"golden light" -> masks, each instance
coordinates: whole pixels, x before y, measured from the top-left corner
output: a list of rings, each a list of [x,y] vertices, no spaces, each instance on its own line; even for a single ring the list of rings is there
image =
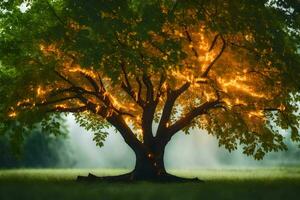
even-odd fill
[[[60,105],[55,105],[55,108],[58,109],[64,109],[68,107],[64,104],[58,104]]]
[[[28,98],[21,101],[18,101],[17,104],[17,106],[21,106],[25,104],[28,104],[32,101]]]
[[[77,67],[69,69],[68,71],[71,72],[77,72],[82,73],[93,78],[97,78],[97,74],[92,70],[89,70],[81,68],[77,66]]]
[[[58,51],[60,50],[58,49],[56,44],[50,44],[48,45],[44,44],[40,44],[40,49],[43,53],[44,54],[47,56],[48,55],[51,53],[53,53],[59,57],[61,57],[62,53],[63,52]]]
[[[235,100],[235,104],[238,105],[242,105],[247,106],[247,103],[245,101],[241,100],[238,98],[236,99]]]
[[[225,104],[226,104],[229,109],[230,107],[231,109],[232,105],[231,101],[227,98],[224,98],[222,99]]]
[[[11,112],[7,115],[11,118],[15,118],[17,115],[18,114],[14,111]]]
[[[203,94],[206,100],[209,101],[215,98],[215,97],[214,93],[203,92]]]
[[[281,111],[283,111],[287,108],[282,104],[279,104],[281,105],[277,108]]]
[[[124,117],[125,122],[128,124],[131,122],[129,121],[131,121],[129,117]]]
[[[149,158],[153,158],[154,156],[154,155],[150,153],[147,155]]]
[[[37,91],[37,96],[44,96],[46,93],[45,89],[44,91],[43,88],[40,86],[38,86]]]
[[[228,90],[233,89],[235,89],[245,93],[250,96],[257,98],[268,98],[265,94],[256,92],[246,83],[243,83],[248,80],[246,76],[238,76],[234,78],[229,80],[218,78],[217,80],[225,92],[228,92]]]
[[[141,121],[141,117],[139,116],[137,116],[136,119],[138,122]]]
[[[99,113],[101,109],[101,107],[102,106],[98,105],[96,107],[96,112]]]
[[[259,111],[252,111],[248,112],[248,115],[250,118],[255,117],[259,117],[260,118],[264,117],[264,112],[261,110],[257,110]]]

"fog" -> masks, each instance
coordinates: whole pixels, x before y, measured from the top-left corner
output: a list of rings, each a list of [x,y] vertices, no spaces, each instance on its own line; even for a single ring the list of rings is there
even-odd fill
[[[300,164],[300,151],[295,144],[290,144],[289,141],[290,150],[286,152],[271,153],[267,155],[263,161],[256,161],[252,158],[242,154],[240,149],[231,153],[230,153],[225,149],[218,146],[218,142],[213,136],[209,135],[203,130],[193,130],[188,136],[181,132],[180,132],[175,135],[166,147],[165,156],[165,164],[167,169],[186,169],[209,168],[255,167],[266,166],[275,166],[298,165]],[[78,168],[133,168],[135,163],[135,157],[133,152],[118,133],[113,129],[109,129],[109,134],[105,142],[103,147],[97,147],[92,139],[93,138],[93,134],[78,126],[75,122],[73,116],[68,116],[67,123],[70,133],[67,142],[68,142],[73,153],[72,157],[75,161],[73,167]]]

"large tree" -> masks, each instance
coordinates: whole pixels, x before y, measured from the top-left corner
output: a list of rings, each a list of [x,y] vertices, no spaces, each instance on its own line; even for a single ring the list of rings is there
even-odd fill
[[[241,145],[245,154],[261,159],[267,152],[287,149],[279,129],[289,130],[294,141],[300,141],[298,132],[299,124],[298,112],[300,69],[299,62],[300,28],[299,1],[295,0],[250,0],[172,0],[150,1],[128,0],[36,0],[27,1],[14,0],[1,2],[0,36],[1,126],[2,133],[10,134],[14,143],[20,142],[23,134],[41,124],[46,128],[58,132],[60,127],[57,119],[64,113],[74,113],[79,124],[87,129],[95,132],[94,140],[101,146],[106,135],[105,129],[109,126],[115,127],[136,155],[136,165],[132,172],[118,178],[143,179],[177,179],[167,173],[163,161],[165,147],[174,135],[181,130],[187,133],[194,128],[205,129],[208,133],[217,137],[220,145],[231,151]]]

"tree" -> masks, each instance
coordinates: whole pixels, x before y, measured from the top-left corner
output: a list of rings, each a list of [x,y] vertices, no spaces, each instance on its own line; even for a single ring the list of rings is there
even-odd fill
[[[287,149],[282,136],[278,131],[278,127],[291,131],[293,141],[300,141],[298,132],[299,122],[298,112],[300,68],[299,63],[300,28],[299,1],[233,0],[190,0],[186,1],[176,0],[151,1],[125,0],[35,0],[23,2],[15,0],[1,2],[1,20],[0,59],[2,64],[1,71],[1,122],[2,130],[7,130],[13,122],[20,128],[12,134],[16,137],[33,128],[43,120],[43,125],[57,131],[60,124],[55,120],[62,113],[74,113],[79,124],[87,129],[95,132],[94,140],[101,147],[106,136],[105,127],[114,126],[137,156],[135,168],[131,173],[116,178],[139,180],[180,180],[166,172],[163,159],[165,146],[180,129],[187,133],[194,128],[204,129],[218,138],[220,144],[230,151],[235,150],[238,144],[242,145],[245,154],[261,159],[267,152]]]
[[[11,147],[17,147],[10,145],[9,136],[0,137],[0,143],[1,147],[0,152],[0,168],[18,168],[25,167],[29,168],[48,167],[67,167],[74,166],[76,163],[75,159],[70,155],[74,154],[73,150],[69,144],[69,143],[65,141],[66,137],[65,135],[59,135],[55,137],[53,135],[42,132],[36,130],[24,137],[24,141],[21,148],[17,146],[18,148],[12,150],[20,150],[20,152],[16,152],[12,151]]]

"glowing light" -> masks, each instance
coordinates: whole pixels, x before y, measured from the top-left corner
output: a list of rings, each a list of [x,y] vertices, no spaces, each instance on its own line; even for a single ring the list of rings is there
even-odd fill
[[[262,110],[258,110],[260,111],[250,111],[248,114],[248,115],[250,118],[255,117],[260,117],[258,118],[264,117],[264,114]]]
[[[238,105],[242,105],[246,106],[247,104],[245,101],[241,100],[238,98],[236,99],[235,100],[235,104]]]
[[[184,36],[180,31],[176,30],[175,29],[174,33],[176,36],[183,37]]]
[[[96,112],[99,113],[101,109],[101,107],[102,106],[98,105],[96,107]]]
[[[153,158],[154,157],[153,154],[149,153],[147,156],[150,158]]]
[[[124,119],[127,124],[130,123],[130,118],[129,117],[125,117]]]
[[[97,75],[94,71],[80,68],[81,67],[77,67],[67,70],[70,72],[77,72],[82,73],[93,78],[96,78],[97,76]]]
[[[277,108],[281,111],[283,111],[287,108],[282,104],[279,104],[281,105]]]
[[[141,117],[139,116],[137,116],[136,119],[137,121],[141,121]]]
[[[39,86],[38,85],[37,91],[37,95],[40,96],[44,96],[46,93],[46,91],[41,88],[43,87]]]
[[[162,87],[165,91],[167,88],[167,83],[165,83],[167,82],[163,83]]]
[[[55,105],[55,108],[58,109],[64,109],[68,107],[64,104],[58,104],[60,105]]]
[[[53,53],[60,57],[62,54],[59,50],[55,44],[46,45],[44,44],[40,44],[40,50],[46,55],[50,55],[48,54]]]
[[[166,127],[170,127],[168,126],[170,125],[168,121],[166,124]]]
[[[24,100],[17,102],[17,106],[20,106],[24,104],[29,104],[31,100],[29,99],[24,99]]]
[[[214,99],[214,94],[213,93],[209,93],[205,92],[203,93],[207,101],[211,101],[209,100]]]
[[[11,112],[7,115],[11,118],[15,118],[17,115],[18,114],[14,111]]]
[[[227,80],[221,79],[223,78],[218,78],[218,81],[223,88],[224,91],[228,91],[231,88],[235,88],[233,89],[239,90],[245,93],[246,93],[251,96],[257,98],[268,98],[265,94],[261,93],[259,93],[253,90],[250,86],[245,83],[242,82],[247,81],[247,77],[245,76],[239,76],[233,79]]]
[[[230,108],[232,107],[232,105],[231,101],[227,98],[224,98],[222,99],[225,104]]]
[[[107,116],[107,118],[112,116],[113,114],[113,110],[111,108],[107,113],[106,118]]]

